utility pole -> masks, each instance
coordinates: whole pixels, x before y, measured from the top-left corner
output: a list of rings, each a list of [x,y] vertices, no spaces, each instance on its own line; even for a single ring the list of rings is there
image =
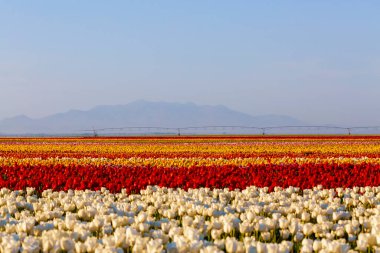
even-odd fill
[[[95,130],[93,126],[93,133],[94,137],[98,137],[98,132],[97,134],[96,128]]]

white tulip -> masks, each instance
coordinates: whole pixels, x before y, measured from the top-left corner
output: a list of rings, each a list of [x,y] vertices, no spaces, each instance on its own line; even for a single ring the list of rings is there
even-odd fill
[[[303,240],[304,236],[302,233],[298,232],[297,232],[294,237],[294,241],[297,242],[301,242]]]
[[[168,243],[166,246],[166,249],[167,253],[177,253],[178,251],[177,247],[175,242],[170,242],[172,243]]]
[[[229,234],[231,234],[234,230],[234,226],[232,222],[226,221],[223,225],[223,229],[224,233]]]
[[[191,242],[190,241],[189,248],[189,252],[192,253],[196,253],[200,251],[203,246],[203,242],[199,240],[195,240]]]
[[[300,252],[303,253],[311,253],[313,252],[313,248],[312,245],[303,245],[301,248]]]
[[[177,235],[182,235],[183,233],[183,228],[177,227],[174,227],[170,228],[170,229],[168,234],[170,238],[174,238],[176,234]]]
[[[326,233],[325,236],[325,238],[329,240],[333,240],[334,238],[334,234],[332,233]]]
[[[250,245],[246,247],[246,253],[257,253],[257,249],[256,246]]]
[[[71,215],[67,214],[65,218],[65,223],[66,227],[70,230],[73,230],[77,222],[76,217],[73,215]]]
[[[255,230],[261,232],[267,232],[269,229],[267,225],[261,220],[259,222],[255,224]]]
[[[221,250],[225,250],[225,245],[226,239],[218,239],[213,242],[213,243],[217,248]]]
[[[242,242],[238,241],[234,238],[227,237],[225,243],[225,248],[228,253],[243,253],[244,251],[244,246]]]
[[[244,223],[240,223],[239,226],[240,233],[244,234],[251,233],[253,231],[253,227],[250,223],[246,222],[242,222]]]
[[[143,212],[140,212],[137,217],[137,221],[140,223],[144,223],[147,219],[148,217],[147,213]]]
[[[222,229],[223,225],[221,222],[215,221],[213,223],[213,228],[218,230],[221,229]]]
[[[2,250],[3,252],[12,253],[18,253],[20,248],[20,242],[18,242],[11,240],[13,241],[10,241],[4,245],[2,245]]]
[[[210,245],[208,246],[207,246],[201,249],[200,252],[201,253],[220,253],[224,252],[219,249],[219,248],[215,246]],[[169,253],[169,251],[167,252]]]
[[[302,230],[305,236],[310,236],[313,232],[313,224],[311,223],[307,223],[303,225],[303,230]]]
[[[198,230],[191,227],[187,227],[183,228],[183,233],[186,238],[190,241],[195,241],[200,239],[200,236]]]
[[[319,214],[317,217],[317,223],[321,224],[327,221],[328,220],[326,216]]]
[[[109,235],[113,233],[113,229],[111,225],[109,224],[105,225],[104,225],[101,230],[104,235],[107,235],[105,234]]]
[[[162,249],[163,251],[163,247],[162,240],[160,239],[153,239],[155,240],[150,240],[147,245],[147,253],[161,253]]]
[[[42,240],[42,250],[45,252],[51,251],[49,250],[52,249],[55,243],[54,244],[53,240],[49,239],[44,239],[46,240]]]
[[[143,233],[149,231],[149,226],[150,228],[149,224],[145,223],[139,223],[138,228],[141,233]]]
[[[283,241],[279,244],[278,248],[278,252],[281,253],[290,253],[293,246],[290,246],[282,242],[286,242],[287,241]]]
[[[94,251],[97,246],[98,242],[97,244],[97,239],[94,237],[88,237],[86,241],[84,243],[87,252],[91,252]]]
[[[189,216],[184,216],[182,219],[182,225],[185,226],[191,226],[193,222],[193,218]]]
[[[261,238],[266,242],[270,241],[271,239],[271,233],[269,232],[262,232],[261,234]]]
[[[136,237],[134,246],[133,247],[133,252],[145,252],[149,239],[150,238]]]
[[[218,229],[212,229],[211,232],[211,236],[213,240],[219,239],[221,236],[223,232],[222,230]]]
[[[281,237],[283,240],[287,240],[288,239],[290,235],[290,231],[286,229],[282,229],[281,231],[280,229],[280,233]]]
[[[302,212],[301,217],[302,221],[307,222],[311,221],[310,220],[310,213],[306,212]]]
[[[298,222],[292,222],[289,226],[289,230],[291,234],[295,235],[299,230],[299,226]]]
[[[169,232],[171,228],[171,224],[169,223],[164,222],[166,223],[161,223],[161,229],[165,232],[163,233],[168,233]]]
[[[267,252],[267,247],[265,243],[257,242],[256,246],[257,252],[258,253],[267,253],[268,251]]]
[[[40,241],[34,238],[29,236],[24,239],[22,243],[22,251],[25,252],[35,253],[40,252],[41,248],[40,245]]]
[[[344,228],[340,227],[341,228],[338,228],[335,232],[336,237],[340,238],[345,236],[345,232]]]
[[[86,252],[86,245],[85,247],[84,243],[80,242],[76,242],[75,245],[75,252],[78,253],[82,253]]]
[[[279,245],[274,243],[268,243],[266,249],[267,247],[267,252],[270,253],[278,253],[279,251]]]
[[[60,239],[60,248],[65,251],[69,251],[74,250],[75,246],[75,244],[73,240],[69,238],[64,238]]]
[[[289,220],[283,217],[282,217],[278,220],[279,224],[279,227],[282,229],[284,229],[288,227],[289,225]]]
[[[187,242],[185,237],[181,236],[175,236],[174,239],[174,241],[176,245],[178,252],[180,253],[184,252],[182,253],[188,252],[189,248],[189,246]]]
[[[315,240],[313,243],[313,250],[317,252],[321,250],[323,245],[322,246],[322,242],[319,240]]]

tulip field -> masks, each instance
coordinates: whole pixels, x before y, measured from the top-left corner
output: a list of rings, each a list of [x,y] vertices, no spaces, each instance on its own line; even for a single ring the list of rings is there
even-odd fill
[[[184,136],[168,137],[157,137],[29,138],[0,138],[0,252],[205,252],[376,252],[380,252],[380,136]]]

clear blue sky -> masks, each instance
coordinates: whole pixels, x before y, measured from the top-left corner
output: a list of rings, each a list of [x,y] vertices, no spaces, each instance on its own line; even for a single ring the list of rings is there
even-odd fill
[[[287,1],[230,1],[216,0],[182,1],[178,0],[124,1],[67,0],[63,1],[0,1],[0,119],[22,114],[34,117],[40,117],[73,109],[88,109],[99,104],[124,104],[140,99],[155,101],[184,102],[194,102],[200,104],[222,104],[234,109],[254,115],[269,114],[285,114],[314,124],[365,125],[380,125],[380,1],[341,0]]]

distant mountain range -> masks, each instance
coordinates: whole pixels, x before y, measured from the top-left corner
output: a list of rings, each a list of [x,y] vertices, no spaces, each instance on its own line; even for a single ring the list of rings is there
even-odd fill
[[[266,126],[301,125],[306,124],[299,120],[289,116],[279,115],[271,115],[253,116],[240,112],[232,110],[222,105],[214,106],[202,105],[202,106],[191,103],[150,102],[142,100],[140,100],[124,105],[110,105],[98,106],[86,111],[78,110],[71,110],[67,112],[54,114],[49,116],[37,119],[33,119],[23,115],[5,119],[0,121],[0,134],[5,135],[51,134],[81,134],[86,133],[85,130],[108,128],[133,127],[167,127],[172,128],[208,126]]]

